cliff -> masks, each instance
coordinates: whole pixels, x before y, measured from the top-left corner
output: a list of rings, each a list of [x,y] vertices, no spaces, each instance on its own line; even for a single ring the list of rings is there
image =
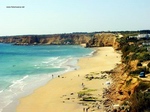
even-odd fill
[[[86,44],[83,46],[88,47],[99,47],[108,46],[112,46],[117,50],[119,48],[120,44],[116,41],[117,37],[115,34],[111,33],[91,33],[93,34],[88,33],[86,34],[63,34],[45,35],[31,35],[17,36],[1,37],[0,40],[1,43],[14,43],[16,45],[38,45],[42,44],[51,45],[81,45]]]
[[[41,44],[56,45],[62,45],[71,44],[76,45],[84,43],[87,43],[91,38],[92,37],[88,34],[56,34],[54,35],[33,35],[17,36],[1,37],[0,40],[1,44],[2,42],[5,43],[13,43],[17,45],[32,45]]]
[[[115,34],[111,33],[97,33],[99,34],[95,34],[91,40],[87,43],[87,47],[99,47],[108,46],[112,46],[115,48],[113,49],[118,49],[119,47],[119,43],[116,41],[117,37]]]

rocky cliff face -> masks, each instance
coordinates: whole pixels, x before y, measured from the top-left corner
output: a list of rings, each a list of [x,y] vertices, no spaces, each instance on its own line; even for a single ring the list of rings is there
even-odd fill
[[[100,34],[95,34],[91,40],[87,43],[87,47],[99,47],[108,46],[112,46],[116,49],[118,49],[119,45],[120,44],[116,41],[116,37],[117,38],[115,34],[109,33],[98,33]]]
[[[107,98],[111,99],[111,100],[113,103],[115,107],[114,108],[119,110],[119,111],[116,112],[127,112],[124,110],[130,110],[130,105],[129,100],[137,87],[139,83],[138,79],[136,78],[138,77],[133,77],[129,75],[128,71],[126,71],[126,64],[123,64],[123,63],[119,65],[114,69],[114,71],[111,76],[111,77],[113,81],[110,87],[109,88],[110,93],[108,95],[107,93]],[[134,68],[136,66],[132,64]],[[120,110],[118,108],[120,107]]]
[[[54,45],[70,45],[68,44],[75,45],[79,45],[85,43],[86,43],[86,47],[98,47],[109,46],[113,46],[115,50],[119,48],[119,44],[116,40],[116,35],[111,33],[97,33],[95,34],[63,34],[47,35],[32,35],[18,36],[2,37],[0,38],[0,42],[7,43],[13,43],[17,45],[37,45],[41,44]]]
[[[13,43],[17,45],[23,45],[42,44],[57,45],[62,45],[71,44],[75,45],[79,44],[86,43],[91,39],[91,36],[87,34],[59,34],[57,35],[34,35],[22,36],[18,36],[2,37],[0,38],[0,42],[7,43]]]

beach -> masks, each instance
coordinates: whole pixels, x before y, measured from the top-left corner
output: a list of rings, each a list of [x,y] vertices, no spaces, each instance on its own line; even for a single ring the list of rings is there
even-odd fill
[[[108,87],[109,85],[105,83],[108,82],[111,84],[111,79],[110,79],[108,74],[102,73],[105,71],[109,71],[116,67],[116,63],[120,63],[121,57],[121,55],[115,51],[112,47],[102,47],[100,48],[96,48],[95,47],[96,51],[93,56],[90,57],[86,57],[79,59],[78,63],[79,69],[73,70],[75,71],[68,72],[58,77],[51,80],[45,85],[35,90],[31,95],[21,98],[19,104],[16,109],[17,112],[82,112],[86,110],[88,108],[89,112],[94,110],[95,112],[99,110],[103,110],[103,106],[99,103],[104,99],[103,96],[103,89]],[[84,98],[78,95],[86,91],[93,98],[95,98],[95,101],[90,103],[85,101],[80,101]],[[96,102],[99,107],[94,107],[95,104],[96,106]]]

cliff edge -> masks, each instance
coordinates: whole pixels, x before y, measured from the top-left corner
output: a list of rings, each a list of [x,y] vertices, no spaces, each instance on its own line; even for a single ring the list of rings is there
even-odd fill
[[[17,36],[1,37],[0,40],[1,43],[14,43],[16,45],[38,45],[42,44],[49,45],[78,45],[83,43],[87,43],[91,38],[92,37],[88,34],[55,34],[53,35],[29,35]]]
[[[116,51],[119,47],[119,43],[115,40],[117,39],[117,35],[112,33],[96,33],[92,34],[89,33],[85,34],[63,34],[45,35],[31,35],[15,36],[1,37],[0,40],[1,43],[12,43],[16,45],[48,45],[81,45],[85,44],[84,47],[98,47],[109,46],[113,46]]]
[[[115,40],[117,39],[117,35],[116,35],[112,33],[97,33],[99,34],[95,34],[91,40],[87,43],[87,47],[101,47],[108,46],[112,46],[115,48],[113,49],[118,49],[119,47],[119,43]]]

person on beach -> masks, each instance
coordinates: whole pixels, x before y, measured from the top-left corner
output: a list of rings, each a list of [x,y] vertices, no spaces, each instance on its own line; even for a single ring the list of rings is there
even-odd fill
[[[89,108],[90,107],[86,108],[83,108],[83,112],[88,112]]]
[[[88,107],[87,109],[86,107],[86,112],[88,112],[88,111],[90,107]]]
[[[83,112],[85,112],[85,108],[83,108]]]
[[[84,83],[81,84],[83,88],[85,87]]]

